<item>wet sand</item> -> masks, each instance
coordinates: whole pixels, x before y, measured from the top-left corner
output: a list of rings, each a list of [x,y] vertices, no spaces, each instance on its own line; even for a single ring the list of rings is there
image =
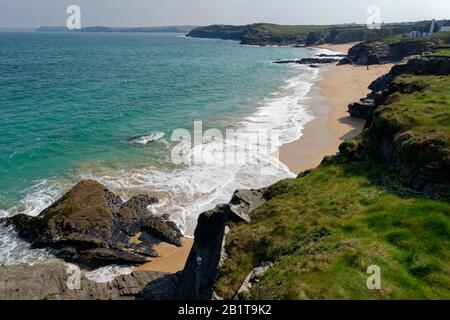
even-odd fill
[[[190,238],[183,238],[183,246],[179,247],[166,243],[162,243],[156,246],[155,248],[158,253],[160,257],[151,259],[153,260],[137,268],[139,270],[144,270],[149,271],[171,273],[175,273],[181,271],[184,267],[193,244],[194,239]]]
[[[393,65],[378,65],[370,66],[369,70],[364,66],[354,66],[350,65],[336,66],[335,65],[322,67],[321,78],[310,93],[310,111],[315,118],[305,126],[302,137],[294,142],[284,145],[280,149],[280,159],[293,173],[298,174],[306,170],[317,167],[325,156],[337,154],[339,146],[344,140],[355,136],[361,132],[364,126],[364,120],[353,118],[347,113],[348,105],[366,96],[370,91],[367,87],[378,77],[389,72]],[[355,44],[345,44],[343,45],[327,45],[319,47],[345,53]]]

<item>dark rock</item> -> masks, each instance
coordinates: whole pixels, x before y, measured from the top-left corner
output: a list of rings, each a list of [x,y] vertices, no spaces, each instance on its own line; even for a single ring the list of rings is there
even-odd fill
[[[320,57],[325,57],[340,58],[344,58],[347,56],[344,54],[319,54],[315,56]]]
[[[144,219],[143,229],[149,232],[159,238],[167,242],[180,247],[182,246],[182,233],[174,222],[169,220],[169,216],[165,215],[161,216],[154,216]]]
[[[333,58],[303,58],[299,60],[277,60],[272,63],[281,64],[302,64],[306,65],[307,64],[327,64],[334,63],[339,61],[339,59]]]
[[[221,257],[225,231],[225,226],[228,216],[227,205],[218,206],[214,209],[203,213],[199,216],[198,223],[195,232],[195,240],[184,269],[181,273],[179,285],[177,289],[177,299],[186,300],[210,300],[213,294],[213,287]]]
[[[344,58],[340,60],[339,61],[337,65],[339,66],[340,65],[347,65],[352,63],[352,61],[348,58]]]
[[[0,300],[119,300],[142,299],[169,299],[173,298],[178,277],[176,274],[171,275],[167,274],[147,271],[135,271],[130,274],[117,277],[109,283],[96,283],[79,274],[78,275],[66,264],[62,260],[50,259],[34,265],[22,265],[7,267],[0,267]]]
[[[120,264],[129,264],[147,262],[150,257],[156,257],[157,253],[152,246],[162,241],[178,244],[181,240],[181,233],[173,222],[154,216],[147,210],[147,206],[154,204],[158,200],[145,195],[141,195],[132,198],[125,203],[102,185],[92,180],[78,182],[79,183],[51,206],[43,211],[37,218],[24,215],[17,215],[5,221],[9,224],[13,224],[19,235],[32,244],[33,248],[50,248],[52,253],[66,261],[75,262],[92,268],[113,263]],[[149,225],[148,221],[159,221],[155,223]]]
[[[362,101],[353,103],[348,106],[348,110],[351,116],[354,117],[363,119],[367,120],[371,119],[373,115],[373,111],[375,110],[376,106],[375,102],[373,100],[369,99],[362,99]]]
[[[236,191],[230,203],[226,205],[219,205],[215,209],[202,213],[199,217],[197,226],[195,232],[195,240],[184,269],[180,274],[180,282],[177,291],[177,299],[200,300],[211,299],[213,296],[213,288],[217,275],[218,270],[226,259],[227,255],[225,251],[224,245],[228,227],[226,224],[231,220],[238,222],[246,221],[250,221],[250,213],[265,202],[264,194],[266,189],[259,190],[240,190]]]
[[[264,190],[237,190],[234,194],[228,206],[229,210],[230,218],[234,220],[247,222],[247,223],[251,222],[250,213],[254,210],[261,206],[266,200],[264,197]]]
[[[390,63],[398,62],[399,61],[406,57],[421,54],[430,50],[434,45],[434,43],[430,41],[406,40],[398,42],[390,43],[372,41],[364,42],[356,45],[349,50],[348,54],[348,58],[353,64],[362,65],[366,65]]]

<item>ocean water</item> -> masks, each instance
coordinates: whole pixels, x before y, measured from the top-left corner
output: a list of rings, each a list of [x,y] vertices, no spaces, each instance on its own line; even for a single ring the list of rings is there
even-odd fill
[[[313,119],[307,108],[307,95],[320,71],[307,66],[281,65],[270,63],[275,60],[308,57],[317,53],[316,49],[243,46],[234,41],[191,39],[179,34],[76,34],[54,33],[0,33],[0,218],[21,213],[37,215],[81,179],[92,178],[98,180],[125,199],[143,192],[158,197],[161,201],[153,210],[157,213],[168,213],[188,237],[193,234],[198,214],[230,199],[234,189],[262,187],[294,175],[272,155],[250,154],[259,163],[227,164],[213,161],[205,163],[175,165],[170,158],[176,143],[170,139],[173,131],[180,128],[192,132],[196,121],[203,121],[203,129],[216,128],[223,131],[230,128],[250,131],[269,130],[279,135],[278,145],[300,138],[304,124]],[[12,229],[0,226],[0,264],[32,263],[46,256],[45,250],[30,250],[27,244],[17,239]],[[204,155],[214,157],[214,150],[221,141],[212,141],[203,146]],[[262,166],[265,174],[259,174]]]

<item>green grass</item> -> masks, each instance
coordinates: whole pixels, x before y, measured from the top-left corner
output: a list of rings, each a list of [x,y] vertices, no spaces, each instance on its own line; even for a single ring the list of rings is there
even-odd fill
[[[343,155],[329,159],[320,167],[295,179],[284,180],[269,188],[270,201],[252,213],[252,223],[231,224],[226,240],[226,247],[229,257],[221,269],[215,290],[222,297],[231,298],[251,270],[265,261],[274,262],[274,266],[252,289],[246,298],[251,299],[450,299],[450,198],[439,197],[433,192],[416,192],[404,187],[394,170],[376,161],[376,155],[357,162]],[[405,76],[397,79],[398,84],[406,85],[416,83],[422,87],[422,91],[411,94],[395,94],[387,105],[378,111],[375,127],[381,130],[394,130],[398,135],[407,137],[399,140],[399,149],[404,161],[410,161],[412,166],[420,162],[432,163],[450,155],[450,77],[421,77]],[[377,264],[381,269],[382,290],[369,290],[366,285],[367,267]],[[357,145],[373,138],[374,129],[368,129],[353,142]]]
[[[413,196],[398,196],[381,186],[377,186],[377,180],[387,170],[372,163],[361,166],[352,166],[333,164],[314,170],[305,177],[283,181],[269,188],[273,199],[252,213],[252,224],[233,225],[227,239],[227,250],[230,256],[221,270],[216,289],[219,295],[229,298],[233,295],[251,269],[266,261],[274,261],[275,265],[258,285],[254,286],[248,298],[256,299],[446,299],[450,297],[450,203]],[[382,278],[382,291],[371,291],[366,288],[367,268],[371,265],[380,265]]]
[[[435,52],[431,54],[434,56],[439,56],[450,57],[450,48],[446,48],[438,50]]]
[[[397,93],[391,96],[389,104],[377,110],[377,117],[373,125],[366,135],[370,137],[370,142],[374,143],[381,134],[392,134],[394,142],[398,148],[402,162],[412,169],[416,169],[423,164],[438,165],[450,155],[450,76],[403,76],[395,80],[398,84],[404,86],[410,84],[420,85],[423,89],[412,94],[401,94]]]

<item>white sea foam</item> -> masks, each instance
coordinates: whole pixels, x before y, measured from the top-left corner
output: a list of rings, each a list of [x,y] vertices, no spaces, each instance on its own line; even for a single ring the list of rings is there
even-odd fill
[[[133,137],[129,138],[128,141],[129,143],[141,145],[147,145],[150,143],[155,142],[164,138],[165,134],[162,132],[155,131],[155,132],[150,133],[149,135],[145,135]]]
[[[114,265],[110,266],[104,267],[88,272],[84,272],[84,274],[89,280],[94,281],[100,283],[106,283],[110,282],[116,277],[122,275],[127,275],[132,273],[133,269],[127,267],[123,267]]]
[[[218,204],[228,202],[236,189],[265,187],[287,177],[294,177],[287,167],[283,164],[271,153],[249,155],[259,164],[249,163],[227,165],[214,160],[216,150],[221,141],[214,141],[202,146],[207,161],[173,169],[163,169],[152,166],[137,169],[84,168],[75,176],[65,180],[49,181],[42,181],[30,190],[29,194],[16,206],[0,214],[7,216],[23,213],[35,216],[56,200],[77,181],[81,179],[96,179],[113,191],[125,197],[134,192],[146,192],[156,196],[161,200],[158,206],[152,208],[153,212],[168,213],[184,232],[188,236],[192,236],[200,213],[213,207]],[[296,140],[301,136],[304,126],[314,118],[308,110],[308,93],[319,74],[319,70],[300,65],[292,65],[299,70],[298,75],[286,81],[283,87],[269,95],[259,103],[254,114],[239,122],[237,126],[248,132],[256,132],[262,128],[269,130],[279,135],[279,142],[277,146]],[[0,263],[8,265],[20,262],[33,263],[49,255],[43,250],[31,250],[28,245],[18,238],[11,229],[0,228]],[[86,273],[87,278],[103,282],[110,281],[115,275],[130,272],[131,269],[112,266]],[[263,168],[265,174],[260,174]]]

